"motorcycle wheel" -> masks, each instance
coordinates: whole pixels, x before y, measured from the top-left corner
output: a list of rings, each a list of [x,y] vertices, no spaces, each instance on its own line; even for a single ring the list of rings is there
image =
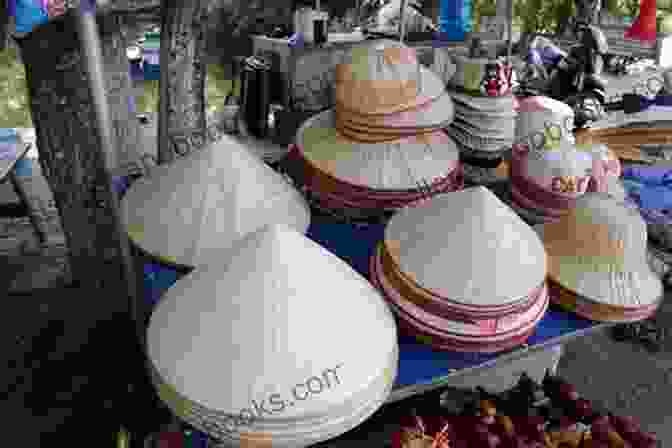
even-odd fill
[[[571,96],[567,99],[567,103],[573,108],[575,115],[575,128],[584,128],[591,122],[597,121],[604,117],[605,112],[602,99],[598,92],[590,92]]]

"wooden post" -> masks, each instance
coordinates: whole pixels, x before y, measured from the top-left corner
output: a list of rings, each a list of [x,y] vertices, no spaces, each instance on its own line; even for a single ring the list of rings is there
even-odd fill
[[[406,26],[407,17],[406,12],[408,0],[401,0],[400,13],[399,33],[401,42],[404,42],[405,38]]]

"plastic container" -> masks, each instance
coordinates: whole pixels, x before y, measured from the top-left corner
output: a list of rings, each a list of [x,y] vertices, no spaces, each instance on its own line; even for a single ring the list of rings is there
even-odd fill
[[[454,41],[464,41],[466,38],[466,34],[472,32],[472,0],[441,0],[440,15],[439,24],[443,40]]]

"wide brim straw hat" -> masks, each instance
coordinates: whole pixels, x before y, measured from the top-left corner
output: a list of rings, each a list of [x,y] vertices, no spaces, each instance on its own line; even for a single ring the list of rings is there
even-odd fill
[[[418,135],[388,142],[366,143],[354,140],[342,135],[336,127],[334,110],[330,110],[310,118],[302,125],[297,134],[296,143],[304,159],[314,168],[338,180],[357,186],[378,190],[416,190],[425,183],[431,184],[450,175],[459,166],[459,153],[453,140],[442,131]]]
[[[397,334],[394,319],[378,291],[342,260],[287,226],[271,225],[241,239],[217,264],[199,267],[168,290],[152,315],[147,333],[148,356],[161,378],[181,395],[213,411],[235,415],[252,404],[253,400],[264,399],[275,393],[285,394],[296,384],[329,369],[338,368],[340,382],[338,386],[324,391],[272,418],[287,421],[318,417],[326,410],[352,397],[383,372],[397,346]],[[321,312],[306,319],[306,303]]]
[[[339,123],[343,123],[347,127],[353,128],[364,132],[369,129],[369,133],[416,133],[425,130],[433,130],[444,127],[451,123],[454,117],[453,101],[449,94],[444,92],[440,96],[417,107],[390,114],[378,115],[369,115],[353,112],[341,107],[336,107],[336,118]]]
[[[646,225],[636,209],[604,193],[588,193],[577,200],[575,207],[556,222],[545,224],[536,228],[544,243],[548,257],[548,277],[563,287],[589,300],[615,307],[647,307],[657,302],[662,294],[662,283],[651,269],[647,261],[647,236]]]
[[[145,252],[167,263],[185,266],[194,266],[222,256],[222,252],[246,234],[272,223],[285,224],[304,234],[310,223],[309,209],[300,193],[282,177],[250,152],[248,148],[224,135],[221,140],[170,164],[156,167],[149,176],[136,181],[121,200],[122,221],[131,240]]]
[[[335,86],[336,104],[338,108],[361,115],[373,115],[394,114],[405,110],[416,109],[441,97],[445,90],[442,80],[430,70],[419,64],[415,50],[395,41],[387,40],[375,40],[353,47],[343,62],[336,67]]]
[[[483,187],[474,187],[462,191],[436,196],[416,207],[403,209],[389,221],[385,234],[385,245],[388,252],[403,273],[412,278],[416,283],[442,297],[446,297],[470,306],[492,307],[503,306],[520,300],[541,284],[546,276],[546,259],[543,245],[533,230],[491,192]]]

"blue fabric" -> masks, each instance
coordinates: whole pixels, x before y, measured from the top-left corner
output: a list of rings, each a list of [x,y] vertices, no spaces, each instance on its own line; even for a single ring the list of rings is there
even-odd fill
[[[470,353],[438,352],[407,337],[401,337],[400,342],[400,364],[397,381],[398,387],[431,382],[438,377],[447,375],[449,369],[462,369],[477,366],[496,359],[498,355]],[[381,225],[373,225],[366,228],[357,228],[343,223],[312,223],[308,231],[308,236],[347,262],[358,272],[368,278],[368,261],[378,241],[383,238],[385,228]],[[577,317],[571,313],[554,309],[550,309],[528,343],[532,345],[545,343],[552,339],[589,329],[597,323]],[[145,266],[146,301],[152,306],[156,304],[161,294],[177,280],[177,273],[171,268],[152,263]]]
[[[441,32],[445,34],[448,40],[455,41],[461,41],[465,39],[465,35],[472,31],[472,19],[471,15],[472,5],[472,0],[441,0],[439,24]]]
[[[672,191],[670,188],[663,186],[657,186],[643,185],[639,190],[639,204],[640,208],[652,210],[667,210],[672,209]]]
[[[668,186],[672,185],[672,167],[668,166],[633,165],[624,167],[623,172],[623,177],[637,182],[643,184],[655,186]]]
[[[637,203],[641,210],[665,210],[672,209],[672,168],[661,166],[628,166],[623,169],[624,185],[628,193]]]
[[[48,22],[48,15],[42,6],[42,2],[39,0],[9,0],[15,4],[9,9],[15,12],[14,13],[16,26],[16,31],[20,33],[30,33],[36,27],[47,22]]]

